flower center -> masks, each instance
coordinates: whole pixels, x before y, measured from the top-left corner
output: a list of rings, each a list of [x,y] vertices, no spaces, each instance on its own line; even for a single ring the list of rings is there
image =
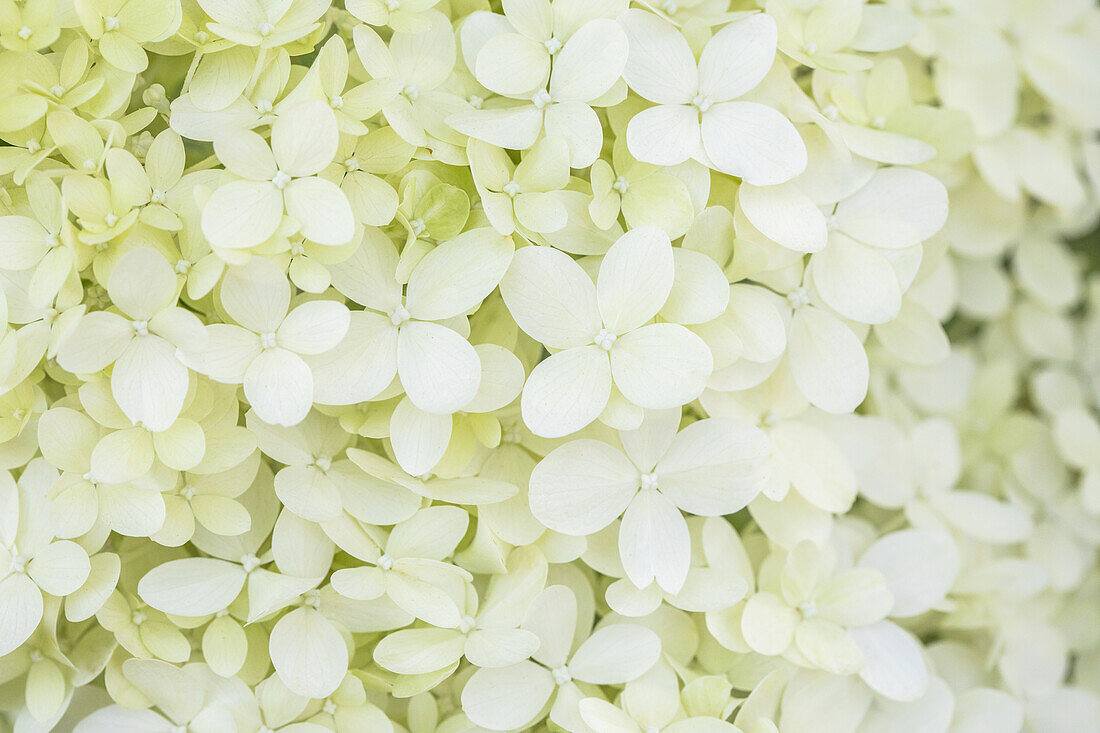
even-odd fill
[[[185,499],[189,501],[194,497],[196,493],[196,489],[191,485],[186,485],[180,490],[180,495]]]
[[[610,351],[617,338],[615,335],[604,328],[599,331],[595,336],[593,340],[594,343],[606,351]]]
[[[555,37],[551,37],[551,38],[543,42],[543,44],[549,54],[553,55],[560,51],[563,44]]]
[[[398,305],[389,315],[392,324],[397,327],[402,325],[411,319],[411,315],[405,307],[404,305]]]
[[[117,17],[113,16],[105,16],[104,19],[104,29],[108,32],[117,30],[119,27],[119,21]]]
[[[392,569],[394,565],[394,559],[387,554],[381,554],[375,565],[385,571],[388,571]]]
[[[331,457],[326,455],[322,455],[315,458],[314,465],[324,472],[331,470],[332,461]]]
[[[195,33],[195,40],[200,44],[205,44],[209,39],[209,35],[206,31],[200,30]]]
[[[806,54],[811,55],[815,54],[817,50],[816,44],[811,42],[803,45],[803,50]]]
[[[474,109],[481,109],[485,99],[478,95],[473,95],[469,97],[468,102]]]
[[[472,617],[466,614],[461,620],[458,628],[460,632],[464,634],[476,627],[476,620]]]
[[[811,599],[800,605],[798,610],[804,618],[811,618],[815,616],[817,612],[815,601]]]
[[[880,130],[884,128],[886,123],[884,118],[881,116],[877,116],[871,120],[871,125],[872,127]]]
[[[520,187],[515,181],[511,181],[503,186],[502,192],[513,198],[520,193]]]
[[[33,31],[30,27],[26,26],[22,26],[17,33],[20,38],[25,41],[29,39],[33,35]]]
[[[326,700],[322,707],[322,711],[326,714],[330,715],[334,715],[337,709],[335,703],[330,700]]]
[[[806,305],[809,301],[808,295],[806,293],[805,289],[801,287],[787,295],[787,299],[791,306],[796,310]]]
[[[257,26],[257,31],[261,36],[266,38],[272,34],[274,30],[274,26],[272,23],[265,21]]]
[[[700,113],[705,113],[710,109],[713,103],[709,97],[699,92],[692,101],[692,105],[696,107]]]
[[[257,111],[262,114],[266,114],[271,112],[273,108],[273,104],[271,100],[266,99],[262,99],[258,101],[257,100],[256,105]]]
[[[554,680],[557,685],[563,685],[573,680],[566,664],[561,666],[553,669],[551,671]]]
[[[403,88],[401,93],[411,102],[416,100],[419,95],[419,90],[416,84],[409,84]]]
[[[640,483],[642,490],[653,490],[658,488],[658,476],[654,473],[646,473],[641,475],[640,479]]]
[[[265,350],[273,348],[276,346],[276,334],[273,332],[269,332],[260,335],[260,340],[261,348]]]
[[[675,14],[679,9],[679,5],[671,0],[667,0],[661,4],[660,7],[666,14],[671,15]]]
[[[143,320],[141,321],[132,321],[132,327],[136,336],[146,336],[149,334],[148,329],[148,322]]]
[[[32,139],[27,141],[26,146],[27,151],[32,154],[37,153],[41,148],[41,144],[36,139]]]
[[[410,229],[414,237],[418,237],[426,230],[426,226],[422,220],[418,218],[410,221],[409,224]]]
[[[330,98],[329,103],[330,107],[334,109],[341,109],[344,103],[342,97],[338,95],[335,95]]]
[[[162,204],[166,201],[166,193],[162,190],[158,189],[154,189],[151,194],[151,200],[153,203]]]
[[[147,619],[146,615],[142,610],[138,610],[133,612],[131,619],[132,624],[136,626],[141,626]]]
[[[306,592],[303,596],[303,605],[316,609],[319,608],[321,599],[319,590],[314,589]]]
[[[184,275],[188,273],[192,266],[192,264],[189,260],[181,259],[177,261],[175,266],[175,270],[178,274],[182,274]]]
[[[117,224],[119,220],[118,216],[113,213],[108,213],[105,217],[105,222],[108,227],[113,227]]]
[[[833,104],[827,104],[822,110],[823,115],[830,120],[836,120],[839,115],[839,109]]]
[[[251,573],[261,565],[259,558],[255,554],[250,553],[241,557],[239,562],[246,573]]]
[[[621,195],[626,193],[629,187],[629,183],[623,176],[619,176],[613,184],[611,188]]]
[[[9,568],[9,573],[21,574],[25,572],[26,566],[30,559],[24,555],[16,554],[11,557]]]
[[[549,93],[544,89],[535,93],[532,98],[532,102],[536,108],[541,109],[552,101]]]
[[[291,177],[280,169],[274,176],[271,181],[276,188],[282,190],[288,185],[291,180]]]
[[[360,167],[359,163],[356,157],[350,156],[344,161],[343,165],[347,171],[352,172],[358,171]]]
[[[400,8],[400,4],[399,0],[386,0],[385,5],[388,11],[393,12]]]

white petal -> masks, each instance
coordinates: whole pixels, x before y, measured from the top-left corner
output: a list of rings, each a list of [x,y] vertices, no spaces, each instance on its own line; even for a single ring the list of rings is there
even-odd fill
[[[638,625],[626,623],[618,623],[606,626],[594,632],[577,650],[570,661],[570,671],[580,680],[593,684],[620,684],[637,678],[649,671],[661,656],[661,640],[652,630]]]
[[[677,165],[686,161],[701,149],[701,128],[697,110],[691,106],[666,104],[645,109],[634,116],[628,123],[626,137],[628,149],[632,155],[640,161],[665,166]]]
[[[922,654],[922,646],[910,633],[887,620],[869,626],[852,629],[848,632],[863,651],[866,662],[858,674],[873,690],[890,699],[898,701],[910,701],[920,698],[927,690],[929,678],[928,669]]]
[[[78,321],[74,330],[62,343],[57,355],[58,362],[61,367],[75,374],[93,374],[103,369],[118,358],[134,336],[133,328],[127,320],[117,314],[106,311],[96,311],[85,315]]]
[[[809,305],[795,312],[789,339],[789,356],[792,373],[799,390],[816,406],[823,410],[836,414],[851,412],[862,402],[866,395],[869,376],[867,357],[859,340],[851,330],[835,317]]]
[[[481,361],[482,375],[477,394],[473,400],[464,406],[464,411],[471,413],[484,413],[491,412],[506,406],[515,400],[519,395],[526,377],[522,363],[514,353],[496,344],[478,344],[475,348]]]
[[[283,192],[287,214],[302,224],[302,236],[319,244],[337,246],[350,242],[355,232],[355,218],[346,195],[333,183],[322,178],[311,177],[293,180],[287,185]]]
[[[66,596],[81,587],[87,579],[90,571],[90,564],[87,553],[81,546],[69,541],[58,541],[50,544],[36,554],[27,567],[28,574],[43,591],[58,596]]]
[[[664,304],[672,287],[675,274],[673,251],[668,235],[656,227],[647,226],[633,229],[621,236],[609,249],[601,263],[596,289],[600,313],[605,325],[612,333],[621,334],[635,329],[652,319]]]
[[[750,597],[746,602],[741,621],[741,630],[748,645],[756,652],[771,656],[783,653],[791,644],[799,618],[798,613],[789,607],[780,599],[771,593],[761,592]]]
[[[43,610],[43,600],[41,590],[24,574],[12,574],[0,582],[0,655],[6,655],[20,646],[32,635],[42,618]]]
[[[310,355],[323,353],[335,347],[344,337],[348,330],[350,316],[347,308],[342,303],[325,300],[305,302],[292,310],[276,331],[277,341],[279,345],[295,353]]]
[[[419,409],[409,399],[400,401],[390,420],[390,438],[396,459],[403,470],[412,475],[420,475],[430,472],[441,460],[451,440],[453,417],[449,414],[432,414]]]
[[[154,608],[177,616],[196,617],[215,613],[228,607],[237,597],[245,583],[246,573],[239,565],[212,558],[188,558],[166,562],[154,568],[144,575],[138,584],[138,593],[144,601]]]
[[[903,618],[922,614],[942,601],[951,587],[959,570],[959,553],[954,541],[948,534],[934,530],[906,529],[883,536],[866,549],[859,561],[859,566],[881,570],[894,597],[894,604],[890,612],[891,617]]]
[[[700,92],[715,101],[725,101],[737,98],[755,87],[763,80],[773,63],[777,44],[777,27],[772,17],[765,14],[755,14],[744,19],[730,23],[717,32],[705,45],[699,61],[699,82]]]
[[[671,593],[679,592],[686,579],[690,562],[691,543],[686,522],[674,504],[657,490],[647,489],[638,493],[625,511],[619,533],[619,553],[627,577],[639,588],[644,588],[654,581],[665,591]]]
[[[731,514],[745,507],[763,488],[770,469],[770,446],[767,437],[762,431],[746,422],[731,418],[710,418],[694,422],[678,433],[656,468],[659,490],[682,510],[698,515],[713,516]]]
[[[330,106],[319,100],[307,100],[279,110],[280,114],[271,127],[271,145],[279,170],[293,177],[311,176],[323,170],[334,159],[339,142],[339,132],[336,118]]]
[[[279,266],[265,257],[252,257],[246,265],[230,268],[223,279],[219,293],[222,304],[228,314],[241,325],[257,333],[274,332],[286,316],[291,296],[291,287]]]
[[[272,183],[243,180],[230,182],[215,189],[203,209],[201,221],[202,232],[213,245],[230,249],[245,249],[261,244],[273,235],[281,223],[283,214],[283,195]]]
[[[751,224],[769,239],[783,246],[798,252],[818,252],[825,248],[828,234],[825,217],[815,204],[793,184],[760,187],[745,183],[740,187],[738,197],[739,205]]]
[[[147,335],[134,338],[116,363],[111,379],[112,393],[120,408],[133,423],[139,423],[153,431],[163,431],[170,427],[179,415],[186,397],[189,383],[188,370],[175,356],[175,348],[160,337]]]
[[[675,278],[668,298],[660,311],[662,318],[672,323],[687,324],[706,323],[722,315],[729,303],[730,289],[727,277],[712,258],[700,252],[679,247],[674,249]]]
[[[681,104],[690,102],[697,92],[698,82],[698,71],[693,54],[685,39],[675,27],[653,14],[639,9],[625,11],[618,19],[629,40],[629,55],[623,75],[628,85],[638,94],[650,101],[659,104]]]
[[[280,619],[271,632],[269,647],[271,662],[284,685],[293,693],[311,698],[323,698],[329,696],[338,688],[348,670],[348,651],[343,637],[336,629],[318,610],[306,606],[295,610]]]
[[[832,513],[843,513],[849,510],[856,497],[858,484],[856,475],[846,459],[841,447],[822,431],[804,422],[798,421],[784,421],[770,432],[777,460],[790,483],[800,495],[816,507]]]
[[[589,102],[606,93],[619,78],[627,62],[628,54],[628,40],[622,29],[614,20],[599,18],[587,23],[569,38],[555,58],[549,90],[554,101],[572,101]]]
[[[177,284],[176,274],[160,252],[146,247],[139,247],[126,252],[115,265],[108,280],[108,293],[116,306],[132,319],[149,320],[160,311],[174,304]]]
[[[495,289],[511,263],[514,248],[510,238],[498,235],[490,228],[481,228],[468,231],[449,241],[439,245],[421,259],[409,279],[407,290],[407,308],[414,318],[425,320],[442,320],[462,314],[474,308]]]
[[[629,401],[647,409],[665,409],[686,404],[701,394],[713,368],[713,358],[705,343],[697,336],[682,326],[668,323],[654,323],[635,330],[617,339],[611,351],[611,368],[616,386]]]
[[[464,687],[461,695],[462,709],[471,722],[488,729],[501,731],[521,729],[535,718],[554,692],[555,683],[549,671],[528,660],[509,667],[477,670]]]
[[[569,165],[574,168],[585,168],[594,163],[599,156],[603,143],[603,129],[599,118],[593,108],[584,102],[574,101],[555,102],[545,108],[545,136],[550,137],[560,137],[566,142],[569,153]]]
[[[533,433],[544,437],[562,437],[585,427],[598,417],[607,404],[611,392],[612,372],[607,353],[600,346],[593,345],[576,348],[571,348],[553,355],[538,364],[527,379],[521,398],[521,409],[524,422]]]
[[[351,258],[337,266],[330,267],[333,285],[337,290],[355,302],[366,307],[388,313],[401,304],[401,285],[396,281],[395,273],[398,266],[398,254],[393,244],[380,229],[369,227],[364,230],[362,242]]]
[[[256,334],[238,326],[230,324],[213,324],[207,327],[208,344],[199,354],[188,354],[188,363],[194,369],[218,381],[232,383],[240,383],[250,364],[261,353],[261,342]]]
[[[548,247],[527,246],[517,251],[507,272],[500,283],[501,294],[517,325],[533,338],[551,348],[562,349],[590,343],[602,326],[597,305],[596,288],[590,278],[573,259],[561,251]]]
[[[114,484],[122,484],[133,480],[145,474],[152,465],[154,457],[151,435],[141,427],[136,427],[111,432],[99,440],[92,452],[91,459],[91,472],[97,481]]]
[[[473,70],[478,82],[491,91],[507,96],[517,97],[528,96],[545,87],[550,73],[550,55],[542,44],[517,33],[504,33],[490,38],[480,47]]]
[[[449,629],[424,628],[404,630],[392,633],[383,638],[374,648],[373,657],[380,666],[398,674],[424,674],[446,668],[462,658],[466,641],[465,637],[459,632]]]
[[[758,103],[742,102],[726,102],[714,105],[702,115],[701,126],[703,148],[716,169],[727,174],[737,176],[751,184],[761,186],[779,184],[794,178],[806,168],[807,152],[801,137],[789,120],[773,108]]]
[[[455,412],[471,401],[477,392],[481,377],[481,365],[476,352],[466,339],[451,329],[435,323],[411,321],[402,326],[397,340],[397,360],[399,376],[406,393],[415,405],[426,412],[442,415]]]
[[[326,405],[348,405],[372,399],[389,386],[397,373],[397,329],[386,316],[369,311],[352,311],[350,315],[349,327],[343,340],[335,347],[320,355],[307,358],[314,380],[314,401]]]
[[[461,133],[506,149],[521,150],[531,147],[537,140],[543,124],[543,111],[532,104],[525,103],[512,107],[475,110],[453,114],[446,118],[446,124]]]
[[[313,392],[313,379],[308,365],[296,354],[281,348],[273,348],[264,351],[253,360],[244,376],[244,394],[262,421],[273,425],[294,426],[304,419],[312,406]]]
[[[625,510],[639,487],[638,469],[617,449],[601,441],[583,439],[569,442],[548,454],[535,468],[530,477],[530,504],[533,515],[548,528],[570,535],[589,535],[606,527]]]
[[[948,208],[946,188],[940,181],[927,173],[907,168],[895,167],[879,169],[865,186],[838,205],[836,214],[838,227],[844,232],[860,241],[875,247],[904,248],[926,240],[940,230],[946,221]]]

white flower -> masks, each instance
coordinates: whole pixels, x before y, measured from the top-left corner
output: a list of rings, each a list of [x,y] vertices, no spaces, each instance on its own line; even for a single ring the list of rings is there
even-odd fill
[[[241,325],[217,324],[208,327],[209,347],[189,355],[198,370],[219,381],[244,384],[245,395],[260,418],[271,424],[293,426],[305,418],[312,404],[314,388],[313,374],[301,355],[321,354],[335,347],[349,330],[349,313],[344,304],[328,300],[313,300],[290,309],[291,288],[281,270],[269,260],[254,256],[247,265],[231,268],[222,281],[219,292],[225,312]]]
[[[447,124],[462,133],[499,147],[517,150],[529,148],[544,134],[548,137],[561,137],[568,143],[570,166],[577,168],[588,167],[599,156],[603,128],[592,106],[614,86],[622,74],[627,56],[627,39],[619,25],[612,20],[597,18],[582,25],[563,42],[556,34],[540,41],[519,33],[503,33],[489,38],[477,51],[474,71],[478,81],[493,92],[523,102],[509,106],[486,108],[454,114],[446,118]],[[522,27],[529,35],[548,35],[549,6],[533,14]],[[514,7],[529,13],[542,3],[534,2],[531,9],[518,2]]]
[[[281,109],[278,119],[272,124],[270,145],[255,132],[240,130],[224,130],[215,137],[215,148],[221,161],[236,178],[216,188],[203,210],[201,222],[202,232],[214,247],[229,249],[246,249],[263,243],[274,235],[283,223],[285,213],[306,238],[323,245],[341,245],[350,241],[355,233],[355,221],[346,196],[332,182],[316,176],[332,162],[340,139],[336,119],[329,106],[317,100],[309,100]]]
[[[696,62],[687,41],[672,25],[645,11],[629,10],[619,19],[629,39],[630,53],[623,75],[631,89],[656,105],[633,117],[626,131],[629,150],[640,161],[662,165],[674,165],[693,158],[724,173],[735,175],[754,185],[771,185],[790,180],[806,167],[806,148],[790,121],[774,109],[760,103],[733,101],[756,87],[771,68],[776,48],[776,26],[770,16],[760,14],[730,23],[713,36]]]
[[[206,347],[207,337],[202,323],[192,312],[176,306],[177,278],[171,267],[161,254],[149,248],[136,248],[123,255],[114,267],[108,283],[108,293],[122,314],[106,311],[95,311],[85,315],[61,345],[57,361],[66,369],[78,374],[94,374],[114,363],[111,379],[111,391],[121,408],[133,423],[159,432],[168,429],[180,414],[189,385],[188,370],[177,356],[177,350],[198,351]]]
[[[318,376],[317,401],[322,404],[351,404],[376,397],[398,376],[407,396],[421,411],[446,416],[462,408],[476,396],[481,378],[480,362],[472,345],[460,334],[458,319],[493,291],[511,262],[512,243],[487,228],[471,230],[439,246],[424,257],[414,269],[404,290],[396,278],[398,255],[392,243],[378,229],[367,229],[357,252],[346,262],[331,268],[335,288],[355,302],[370,309],[353,313],[347,338],[329,354],[310,361]],[[357,376],[348,380],[349,371]]]
[[[665,409],[685,404],[699,395],[712,368],[712,356],[702,340],[682,326],[671,323],[648,323],[667,301],[675,276],[673,251],[666,234],[648,226],[627,232],[608,251],[601,264],[596,285],[580,266],[567,255],[548,247],[527,247],[518,251],[500,286],[504,300],[519,326],[529,335],[556,352],[536,366],[525,385],[521,401],[524,421],[535,434],[559,438],[581,429],[600,416],[613,398],[613,387],[629,405],[650,409]]]
[[[87,580],[90,570],[88,554],[79,544],[66,540],[55,540],[46,494],[57,481],[57,472],[43,460],[36,460],[27,467],[17,484],[5,470],[0,476],[0,601],[0,656],[9,654],[29,638],[42,620],[44,608],[44,594],[63,597],[79,589]]]
[[[587,535],[601,530],[622,514],[623,520],[619,532],[619,552],[627,577],[641,590],[655,580],[664,592],[679,593],[687,577],[691,552],[688,528],[680,510],[703,516],[728,515],[745,507],[764,486],[769,468],[767,438],[757,428],[733,419],[708,419],[693,423],[679,433],[680,409],[651,412],[638,430],[618,433],[625,452],[598,440],[574,440],[552,451],[536,467],[531,477],[530,498],[533,515],[550,529],[572,535]]]
[[[632,624],[613,624],[599,629],[574,649],[574,633],[578,619],[576,599],[572,591],[565,586],[555,585],[547,588],[529,606],[522,627],[539,637],[541,645],[531,660],[507,667],[478,669],[462,691],[462,708],[472,722],[490,730],[512,730],[526,727],[552,699],[550,719],[568,729],[583,723],[577,706],[583,694],[577,682],[592,684],[617,684],[639,677],[652,667],[660,656],[661,642],[651,630]]]

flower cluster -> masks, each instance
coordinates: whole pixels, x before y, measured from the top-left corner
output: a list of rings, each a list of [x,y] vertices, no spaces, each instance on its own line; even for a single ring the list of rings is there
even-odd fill
[[[0,0],[0,660],[0,730],[90,733],[474,733],[536,730],[605,733],[1080,733],[1100,721],[1100,262],[1089,234],[1100,217],[1100,10],[1089,0],[285,0]]]

